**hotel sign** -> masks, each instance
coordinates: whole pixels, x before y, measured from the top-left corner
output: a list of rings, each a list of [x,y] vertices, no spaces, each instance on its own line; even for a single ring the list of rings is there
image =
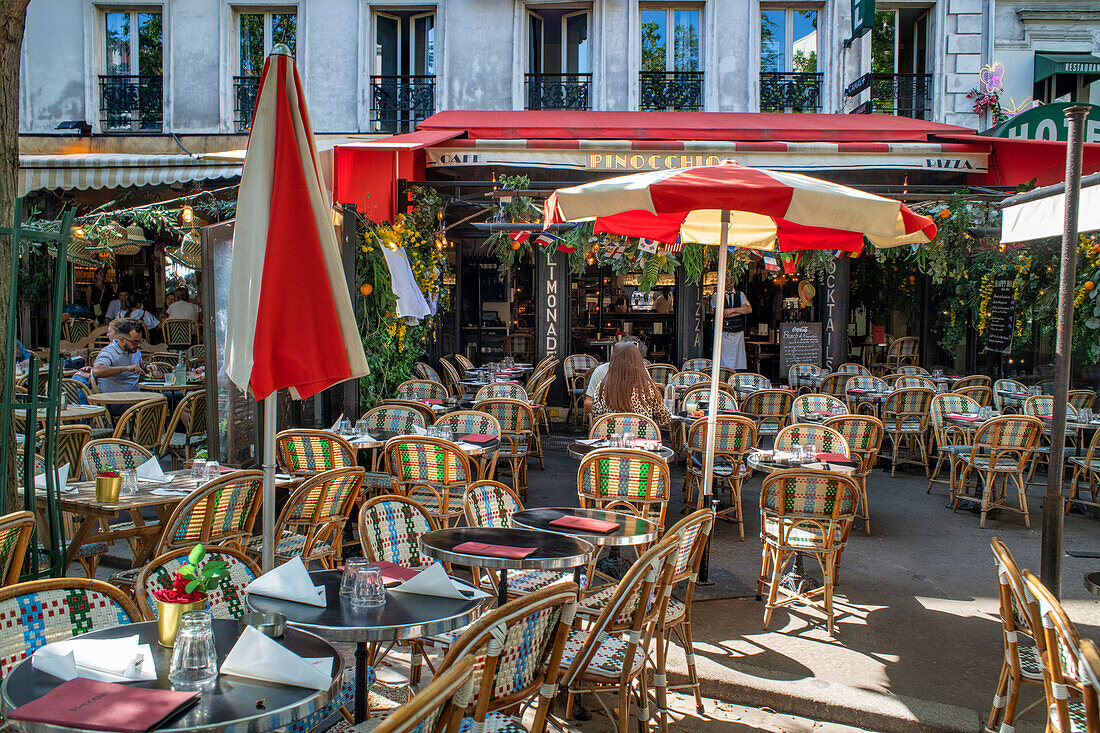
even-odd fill
[[[1065,114],[1065,109],[1078,105],[1071,103],[1052,103],[1038,106],[1021,112],[1000,125],[981,134],[995,137],[1033,140],[1068,141],[1068,130]],[[1089,143],[1100,143],[1100,107],[1094,105],[1090,109],[1085,121],[1085,133],[1084,142]]]

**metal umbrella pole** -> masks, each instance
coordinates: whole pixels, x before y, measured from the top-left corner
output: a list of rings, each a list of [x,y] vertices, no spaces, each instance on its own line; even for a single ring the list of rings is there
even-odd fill
[[[263,475],[262,498],[262,571],[268,572],[274,569],[275,530],[275,453],[276,414],[277,406],[277,391],[273,391],[263,400],[263,427],[262,446],[263,452],[262,461]]]
[[[1073,319],[1073,308],[1078,242],[1078,214],[1081,178],[1084,125],[1090,106],[1075,106],[1065,110],[1068,127],[1064,214],[1056,339],[1052,420],[1046,492],[1043,501],[1041,552],[1041,581],[1055,596],[1060,598],[1062,570],[1064,499],[1062,485]]]

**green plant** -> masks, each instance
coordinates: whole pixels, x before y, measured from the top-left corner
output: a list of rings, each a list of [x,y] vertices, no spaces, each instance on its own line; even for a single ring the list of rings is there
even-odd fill
[[[202,562],[206,555],[203,544],[196,544],[189,553],[187,562],[177,569],[172,579],[172,587],[154,590],[153,594],[156,599],[165,603],[194,603],[202,600],[206,595],[217,587],[219,583],[228,573],[228,564],[221,560]]]

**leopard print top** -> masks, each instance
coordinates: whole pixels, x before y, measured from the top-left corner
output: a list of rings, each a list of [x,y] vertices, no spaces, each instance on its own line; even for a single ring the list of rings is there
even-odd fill
[[[667,427],[671,422],[672,417],[662,398],[656,396],[646,397],[639,394],[639,390],[635,389],[631,395],[631,412],[649,417],[661,427]],[[605,414],[618,412],[605,403],[601,384],[592,405],[592,417],[595,418]]]

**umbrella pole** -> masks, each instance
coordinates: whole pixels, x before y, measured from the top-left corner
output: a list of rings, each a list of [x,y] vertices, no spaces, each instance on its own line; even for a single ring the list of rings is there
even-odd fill
[[[1053,404],[1046,494],[1044,495],[1041,546],[1041,581],[1057,598],[1061,598],[1064,502],[1062,484],[1072,335],[1073,309],[1078,241],[1078,213],[1082,166],[1084,125],[1089,106],[1075,106],[1064,110],[1068,125],[1064,220],[1056,338]]]
[[[263,464],[262,515],[262,571],[267,572],[274,568],[275,533],[275,446],[277,392],[272,392],[263,400]]]

